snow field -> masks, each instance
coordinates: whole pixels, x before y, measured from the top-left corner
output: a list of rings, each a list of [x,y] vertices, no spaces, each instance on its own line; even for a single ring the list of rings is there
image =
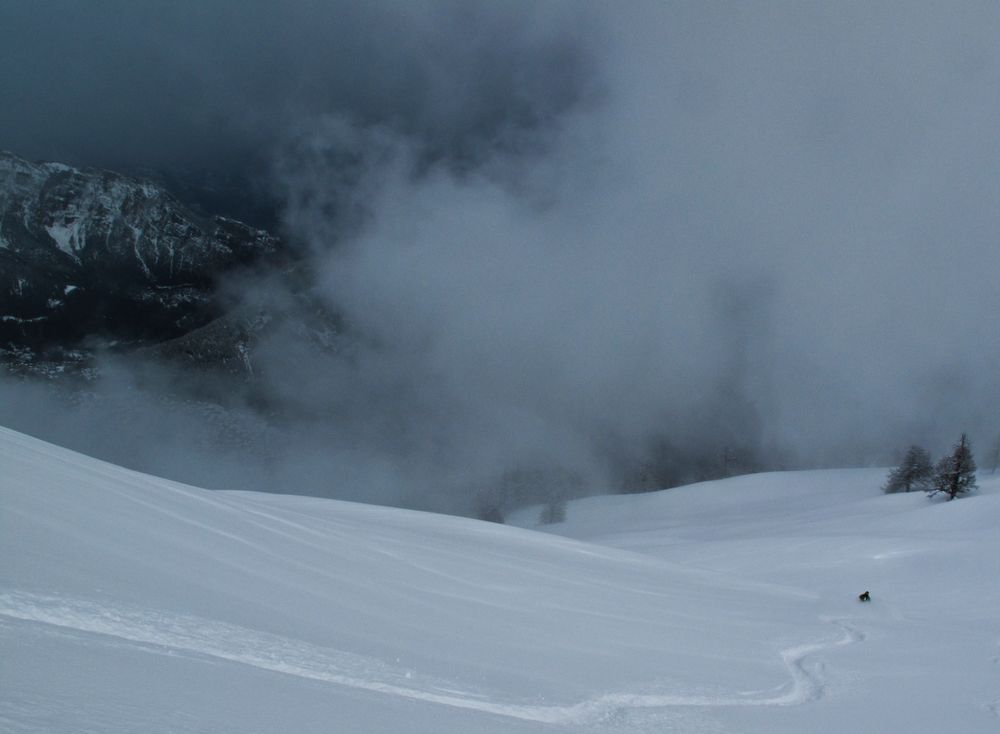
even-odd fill
[[[873,718],[882,730],[996,732],[1000,702],[1000,531],[998,482],[981,476],[981,493],[949,503],[930,502],[921,495],[883,496],[877,491],[885,472],[866,470],[755,475],[645,495],[597,497],[570,503],[567,522],[538,531],[418,512],[286,495],[207,491],[124,470],[0,428],[0,731],[264,732],[781,731],[839,732]],[[536,511],[519,514],[516,523],[533,526]],[[868,587],[874,601],[861,605],[855,596]]]

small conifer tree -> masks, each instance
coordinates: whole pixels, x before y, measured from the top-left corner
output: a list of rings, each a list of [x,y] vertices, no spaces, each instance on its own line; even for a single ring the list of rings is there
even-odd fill
[[[908,492],[915,490],[924,490],[929,489],[934,472],[929,453],[924,449],[913,444],[907,451],[899,466],[891,471],[882,490],[887,493]]]
[[[928,496],[933,496],[939,493],[947,494],[949,501],[958,496],[969,492],[977,487],[975,473],[977,468],[973,457],[967,435],[963,433],[959,442],[954,447],[951,453],[941,458],[936,466],[932,483]]]

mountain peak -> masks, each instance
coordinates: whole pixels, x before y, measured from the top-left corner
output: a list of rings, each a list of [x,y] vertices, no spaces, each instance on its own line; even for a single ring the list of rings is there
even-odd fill
[[[77,340],[96,334],[131,340],[157,341],[182,334],[205,323],[212,316],[213,284],[222,273],[276,255],[281,249],[280,240],[267,232],[226,217],[199,215],[156,183],[102,169],[79,168],[56,162],[31,162],[7,151],[0,151],[0,343],[32,347]]]

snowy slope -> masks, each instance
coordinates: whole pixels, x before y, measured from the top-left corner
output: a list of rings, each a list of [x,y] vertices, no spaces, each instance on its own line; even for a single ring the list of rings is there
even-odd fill
[[[201,490],[121,469],[0,428],[0,731],[272,732],[846,731],[865,719],[881,719],[878,730],[993,732],[1000,726],[1000,635],[998,579],[1000,496],[986,481],[980,496],[940,505],[917,496],[881,497],[878,472],[763,475],[648,495],[595,498],[573,503],[559,535],[430,514],[293,496]],[[853,597],[871,587],[874,602],[863,606]]]
[[[980,491],[957,501],[930,500],[922,493],[884,495],[879,492],[886,470],[841,470],[759,474],[642,495],[598,497],[571,503],[565,523],[543,529],[604,546],[626,549],[703,571],[707,580],[716,573],[795,588],[814,596],[822,618],[841,623],[858,644],[806,657],[805,670],[815,670],[818,699],[793,711],[747,711],[722,717],[734,730],[847,732],[862,722],[880,732],[1000,731],[1000,475],[979,474]],[[514,522],[532,526],[538,511],[522,513]],[[794,628],[798,623],[783,610],[776,610],[776,618]],[[873,602],[860,605],[855,595],[870,589]]]

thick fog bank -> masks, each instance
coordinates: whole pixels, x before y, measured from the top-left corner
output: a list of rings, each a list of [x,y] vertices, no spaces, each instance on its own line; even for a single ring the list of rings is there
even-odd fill
[[[73,4],[45,3],[2,11],[15,26],[52,30],[34,45],[21,38],[0,82],[33,104],[0,112],[3,144],[33,155],[62,154],[91,163],[161,166],[192,162],[226,172],[254,157],[268,173],[257,182],[279,201],[283,234],[303,246],[313,296],[342,317],[348,328],[333,348],[306,340],[292,319],[268,331],[256,349],[253,385],[238,390],[178,381],[169,367],[115,367],[72,409],[57,408],[43,388],[5,384],[5,420],[126,463],[215,486],[246,486],[473,511],[493,489],[549,481],[562,492],[667,482],[764,467],[881,463],[912,441],[941,452],[965,429],[985,449],[1000,429],[1000,343],[996,325],[1000,271],[1000,148],[997,144],[1000,10],[987,5],[772,3],[735,8],[694,3],[562,4],[379,3],[358,7],[300,0],[278,13],[261,4],[215,4],[186,16],[176,2],[78,19],[115,43],[85,45],[67,38]],[[232,285],[233,298],[286,302],[283,280],[264,276]],[[230,410],[214,422],[199,408],[157,396],[193,390],[225,398]],[[60,42],[79,56],[73,71],[36,60]],[[79,111],[72,125],[58,110],[72,102]]]

